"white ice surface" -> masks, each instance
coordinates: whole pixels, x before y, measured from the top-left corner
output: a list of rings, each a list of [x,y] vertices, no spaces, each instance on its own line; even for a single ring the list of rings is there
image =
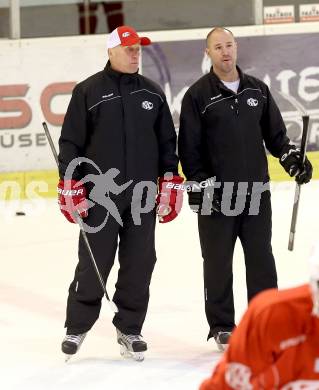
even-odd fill
[[[77,245],[78,227],[67,223],[59,213],[55,200],[28,203],[12,202],[0,202],[0,390],[69,390],[73,389],[150,390],[186,390],[197,389],[201,381],[210,374],[213,366],[220,357],[213,341],[205,342],[208,330],[204,313],[203,298],[202,262],[198,240],[196,216],[189,210],[185,197],[185,205],[178,219],[168,225],[157,225],[157,251],[158,259],[151,286],[151,297],[143,334],[149,346],[144,363],[120,358],[108,305],[103,305],[100,318],[84,342],[80,351],[67,365],[59,347],[64,334],[63,326],[68,285],[72,278],[77,259]],[[273,189],[273,248],[277,264],[280,288],[287,287],[306,282],[308,278],[307,257],[313,242],[319,239],[319,182],[315,181],[302,188],[295,246],[294,252],[287,251],[287,245],[294,191],[294,183],[276,184]],[[239,243],[236,247],[234,265],[234,289],[237,321],[246,307],[245,277],[242,250]],[[108,282],[108,292],[113,295],[117,271],[115,265]],[[15,216],[15,211],[26,210],[26,216]]]

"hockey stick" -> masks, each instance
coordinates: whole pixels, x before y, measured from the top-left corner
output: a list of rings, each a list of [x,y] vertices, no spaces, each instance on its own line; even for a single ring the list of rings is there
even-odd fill
[[[82,219],[78,213],[73,215],[80,228],[81,233],[88,251],[91,260],[97,276],[107,301],[112,312],[117,313],[118,309],[115,303],[111,301],[108,294],[102,277],[97,266],[96,262],[84,228]],[[46,122],[43,122],[42,124],[47,138],[52,152],[54,156],[57,165],[58,167],[58,156]]]
[[[296,226],[298,213],[300,196],[301,186],[300,184],[296,183],[294,202],[291,221],[290,233],[289,235],[288,250],[293,251],[294,247],[294,242],[296,230]],[[309,115],[303,115],[302,118],[303,123],[303,127],[302,138],[300,148],[302,158],[302,162],[304,165],[306,154],[306,147],[308,135]]]
[[[306,156],[306,152],[308,137],[309,120],[309,116],[305,109],[293,96],[287,95],[282,92],[278,91],[279,93],[293,105],[302,116],[303,128],[302,132],[302,136],[300,148],[300,152],[302,157],[302,164],[304,164]],[[294,241],[295,237],[297,220],[299,205],[301,186],[300,184],[296,183],[294,199],[290,229],[289,239],[288,244],[288,250],[293,251],[294,247]]]

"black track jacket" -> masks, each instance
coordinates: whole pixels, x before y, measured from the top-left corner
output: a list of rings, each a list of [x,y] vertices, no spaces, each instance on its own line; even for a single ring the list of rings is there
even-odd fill
[[[115,181],[120,182],[125,182],[131,179],[135,182],[144,180],[156,182],[158,177],[169,171],[177,175],[178,165],[178,159],[176,153],[176,134],[171,114],[164,93],[158,85],[150,80],[138,74],[127,74],[114,71],[108,63],[103,71],[93,75],[75,86],[68,108],[59,141],[59,174],[63,179],[69,162],[76,157],[85,157],[91,159],[104,174],[109,168],[117,168],[120,172]],[[90,164],[85,163],[78,166],[72,178],[79,179],[89,173],[98,174],[97,170]]]
[[[279,110],[266,84],[256,78],[243,73],[238,67],[240,82],[237,94],[228,89],[211,70],[209,74],[205,75],[189,88],[184,97],[182,103],[179,136],[179,154],[183,170],[188,180],[194,180],[201,181],[214,176],[218,182],[264,182],[269,181],[268,166],[264,144],[273,156],[279,157],[283,146],[289,142],[286,132],[286,128]]]

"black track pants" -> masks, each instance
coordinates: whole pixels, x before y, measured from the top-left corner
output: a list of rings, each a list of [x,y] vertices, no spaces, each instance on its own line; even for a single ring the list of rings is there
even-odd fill
[[[270,194],[267,190],[262,196],[258,215],[248,215],[247,208],[240,216],[226,216],[220,213],[207,216],[198,215],[198,224],[201,247],[204,264],[205,310],[210,329],[209,338],[220,330],[232,330],[235,325],[234,318],[233,279],[232,265],[234,246],[238,236],[240,240],[244,251],[246,270],[246,278],[248,301],[261,290],[277,287],[277,274],[271,244],[271,211]]]
[[[141,215],[141,225],[134,225],[130,209],[130,202],[124,200],[116,203],[122,218],[123,224],[122,228],[111,215],[105,226],[101,231],[87,235],[100,272],[105,282],[113,265],[117,247],[120,267],[115,292],[113,299],[120,311],[114,315],[113,323],[118,329],[127,334],[140,334],[146,313],[149,299],[149,287],[152,273],[156,260],[154,240],[155,222],[155,210],[146,214]],[[80,234],[79,245],[79,261],[75,271],[74,279],[70,285],[67,306],[67,316],[65,324],[68,334],[76,334],[85,332],[91,328],[99,316],[102,298],[104,294],[97,277],[84,242]],[[89,212],[89,216],[85,221],[88,225],[97,226],[105,219],[105,211],[102,207],[95,205]]]

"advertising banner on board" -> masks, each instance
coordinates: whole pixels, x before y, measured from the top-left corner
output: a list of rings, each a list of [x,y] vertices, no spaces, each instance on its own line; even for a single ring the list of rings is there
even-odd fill
[[[58,139],[66,110],[74,84],[103,69],[107,58],[105,43],[105,36],[83,38],[79,37],[25,40],[20,43],[7,41],[0,44],[0,172],[54,169],[55,163],[50,153],[41,124],[43,120],[47,121],[56,145]],[[312,33],[297,34],[238,37],[238,63],[244,71],[265,81],[269,86],[280,108],[287,125],[289,135],[294,142],[300,142],[301,130],[301,116],[291,104],[278,92],[295,97],[310,115],[310,123],[309,150],[319,150],[319,68],[317,56],[319,49],[318,34]],[[186,40],[167,42],[157,42],[143,50],[142,69],[144,75],[158,82],[164,90],[178,130],[181,101],[185,92],[200,76],[210,71],[210,60],[204,55],[205,43],[205,36],[200,40]]]
[[[238,64],[243,71],[264,81],[269,87],[280,109],[286,124],[290,138],[296,143],[300,143],[302,128],[302,120],[301,115],[284,96],[291,95],[300,103],[310,116],[309,139],[308,150],[319,150],[319,65],[317,59],[319,44],[318,34],[280,35],[245,37],[237,37],[238,47]],[[178,127],[178,121],[182,99],[187,89],[204,74],[210,71],[211,64],[209,58],[204,54],[205,46],[205,40],[200,40],[156,43],[144,51],[143,58],[143,74],[159,83],[165,91],[170,106],[173,114],[176,127]]]

